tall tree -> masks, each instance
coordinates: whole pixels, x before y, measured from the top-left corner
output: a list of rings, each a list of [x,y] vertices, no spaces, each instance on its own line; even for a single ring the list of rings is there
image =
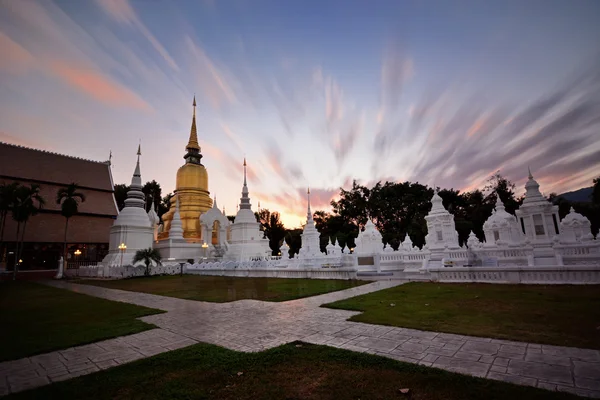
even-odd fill
[[[79,188],[76,183],[70,183],[67,187],[63,187],[58,190],[56,198],[56,203],[61,205],[61,215],[65,217],[65,225],[63,249],[63,260],[67,260],[67,237],[69,221],[71,217],[78,213],[79,202],[85,202],[85,195],[82,193],[77,191]]]
[[[4,231],[7,217],[13,206],[15,199],[16,191],[19,186],[19,182],[7,183],[3,182],[0,186],[0,263],[4,262],[5,252],[3,248]]]
[[[482,191],[487,192],[486,201],[491,204],[495,204],[497,195],[499,195],[501,200],[504,204],[506,211],[514,215],[516,210],[522,204],[523,198],[516,198],[515,193],[516,188],[515,184],[500,174],[500,170],[489,178],[486,185]]]
[[[600,177],[598,177],[593,180],[593,190],[591,195],[591,199],[594,204],[599,205],[600,205]]]
[[[124,207],[125,205],[125,201],[127,198],[127,193],[129,190],[129,186],[125,184],[118,184],[114,185],[114,196],[117,206],[120,212]]]
[[[145,196],[146,209],[148,213],[152,204],[158,209],[162,200],[161,193],[161,188],[159,183],[154,180],[148,182],[143,186],[142,191]]]
[[[272,251],[272,255],[276,255],[279,253],[279,249],[282,244],[286,234],[286,230],[280,218],[280,214],[277,212],[271,212],[267,209],[262,209],[257,212],[257,219],[260,224],[262,229],[269,240],[269,245]]]
[[[168,212],[171,206],[171,200],[174,196],[174,194],[172,193],[168,193],[167,195],[163,197],[159,204],[158,208],[157,215],[162,218],[162,214],[163,215],[167,212]]]
[[[45,204],[45,201],[40,194],[40,186],[37,184],[32,184],[29,186],[19,186],[16,191],[12,211],[12,217],[17,223],[17,248],[15,254],[15,258],[13,270],[13,280],[17,279],[16,278],[18,266],[21,255],[26,227],[29,218],[37,214]],[[21,238],[18,237],[21,232]]]

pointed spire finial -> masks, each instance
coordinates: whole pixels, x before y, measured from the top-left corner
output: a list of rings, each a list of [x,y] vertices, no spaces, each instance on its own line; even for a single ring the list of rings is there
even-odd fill
[[[244,186],[247,186],[247,182],[246,175],[247,174],[246,170],[247,166],[246,159],[244,156],[243,168],[244,166]]]
[[[533,179],[533,176],[531,172],[530,166],[528,166],[528,177],[529,179]]]
[[[196,120],[196,103],[195,96],[194,94],[193,107],[193,116],[189,139],[188,143],[186,147],[186,150],[191,150],[189,149],[200,151],[200,147],[198,141],[197,135]]]
[[[138,146],[137,155],[140,156],[141,154],[141,138]]]
[[[112,150],[109,150],[109,156],[108,165],[111,166],[112,164]]]

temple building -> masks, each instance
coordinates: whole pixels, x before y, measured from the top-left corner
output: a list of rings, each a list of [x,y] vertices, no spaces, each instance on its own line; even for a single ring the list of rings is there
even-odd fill
[[[85,194],[86,200],[79,204],[78,214],[70,218],[67,234],[67,262],[97,262],[102,260],[108,251],[109,230],[118,214],[118,209],[113,196],[113,183],[109,161],[94,161],[61,154],[4,143],[0,143],[0,184],[9,184],[15,182],[25,185],[40,184],[40,194],[45,200],[45,204],[38,214],[33,216],[28,220],[24,236],[24,245],[19,270],[30,270],[56,269],[62,253],[65,230],[65,219],[61,214],[61,206],[56,203],[56,196],[59,189],[74,183],[78,185],[78,192]],[[10,270],[14,264],[14,251],[16,247],[16,224],[9,213],[6,219],[2,244],[0,244],[0,270],[4,264]]]
[[[201,162],[202,156],[198,141],[196,123],[196,102],[194,96],[193,105],[193,116],[189,139],[184,157],[185,164],[177,170],[175,195],[171,200],[171,206],[169,211],[163,215],[163,229],[158,235],[159,240],[166,240],[169,236],[177,199],[179,200],[180,214],[183,230],[183,236],[186,241],[192,243],[200,243],[211,240],[203,238],[200,222],[200,215],[212,208],[212,202],[208,188],[208,172]]]

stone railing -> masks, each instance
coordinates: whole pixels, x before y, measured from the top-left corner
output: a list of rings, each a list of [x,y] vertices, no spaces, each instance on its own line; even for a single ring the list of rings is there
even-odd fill
[[[553,247],[558,265],[600,265],[600,243],[597,239],[592,241],[573,244],[555,244]]]
[[[468,282],[501,283],[542,284],[596,284],[600,283],[600,268],[597,266],[574,266],[567,268],[559,266],[534,266],[532,267],[469,267],[435,268],[429,269],[430,277],[432,281],[439,282]]]
[[[145,265],[139,264],[134,266],[130,265],[122,266],[112,266],[101,264],[82,266],[77,269],[67,270],[67,276],[73,276],[95,278],[123,278],[143,276],[145,272]],[[182,270],[181,264],[175,263],[164,263],[160,265],[152,265],[150,268],[150,275],[173,275],[180,274]],[[185,271],[185,264],[183,267],[183,271]]]

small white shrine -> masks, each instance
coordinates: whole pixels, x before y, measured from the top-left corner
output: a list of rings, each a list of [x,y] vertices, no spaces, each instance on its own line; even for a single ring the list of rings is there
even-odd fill
[[[310,205],[310,189],[308,189],[307,194],[308,203],[307,204],[307,221],[304,227],[303,232],[301,235],[301,247],[297,256],[299,260],[310,263],[314,260],[320,258],[324,255],[321,251],[320,246],[320,234],[315,226]]]
[[[358,236],[355,240],[356,245],[354,249],[354,253],[358,255],[367,255],[378,254],[382,252],[384,247],[381,233],[377,229],[370,218],[367,221],[367,222],[363,231],[359,232]]]
[[[264,234],[260,229],[260,225],[251,207],[246,176],[246,161],[244,158],[244,180],[239,208],[233,224],[230,227],[230,239],[227,244],[227,248],[223,257],[224,260],[248,260],[256,258],[263,258],[271,255],[271,251],[268,239],[264,238]]]
[[[431,200],[432,206],[431,210],[425,218],[427,225],[426,245],[429,250],[454,249],[458,249],[459,247],[458,234],[455,229],[454,216],[445,209],[443,205],[443,201],[436,190]]]
[[[486,247],[502,245],[515,246],[523,244],[525,237],[521,231],[515,216],[506,212],[503,202],[501,200],[499,195],[497,194],[496,204],[491,216],[487,219],[483,226],[486,241],[485,244]]]
[[[152,247],[154,236],[154,230],[148,215],[145,210],[145,196],[142,190],[142,184],[140,166],[141,146],[139,146],[137,153],[137,161],[129,190],[125,202],[125,206],[120,212],[110,230],[109,245],[109,252],[101,262],[107,265],[112,266],[131,265],[135,254],[138,250],[150,248]]]
[[[202,231],[202,237],[210,241],[209,243],[205,242],[208,246],[210,254],[216,256],[222,256],[227,249],[228,234],[231,223],[223,211],[218,209],[216,196],[214,199],[212,208],[200,216],[200,223]]]
[[[560,223],[560,244],[575,244],[581,242],[588,242],[594,239],[591,233],[591,223],[586,217],[574,211],[573,207],[571,207],[570,211]]]
[[[533,244],[540,245],[551,245],[555,236],[559,235],[559,223],[558,206],[554,205],[545,198],[541,193],[539,189],[539,184],[534,179],[529,170],[528,180],[525,186],[526,191],[523,203],[517,211],[515,212],[522,230],[525,235]]]

